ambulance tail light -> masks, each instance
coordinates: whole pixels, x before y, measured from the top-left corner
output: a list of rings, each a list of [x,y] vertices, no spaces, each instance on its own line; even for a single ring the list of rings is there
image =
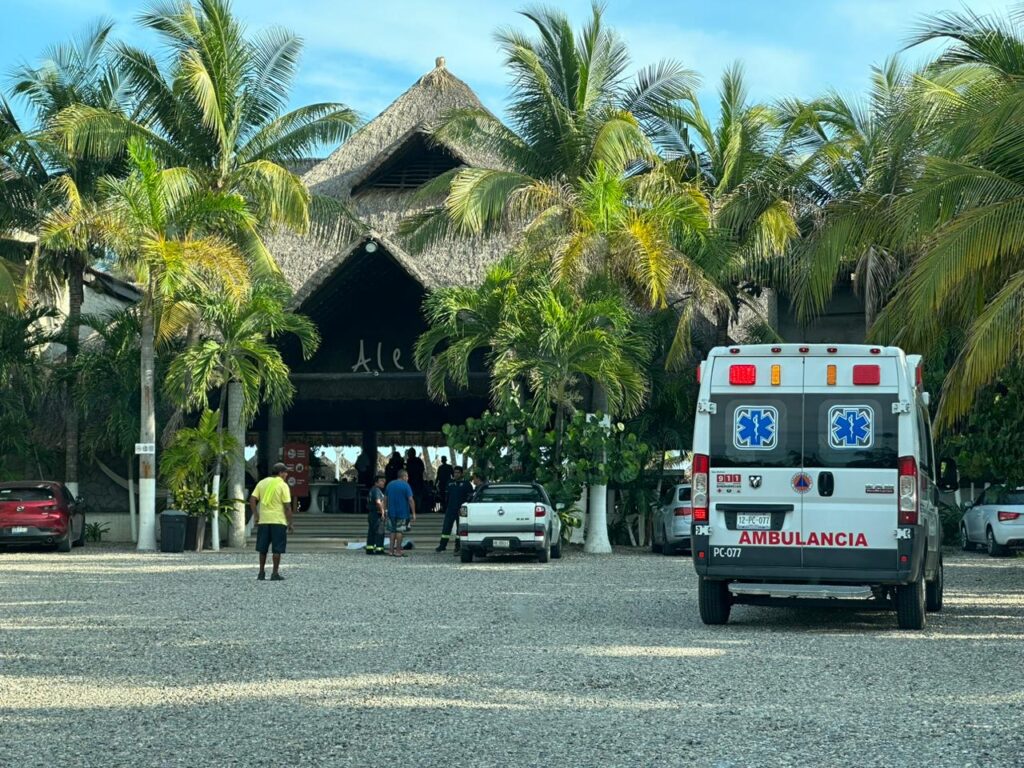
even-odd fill
[[[871,365],[855,365],[853,369],[853,385],[866,385],[871,386],[880,384],[880,366],[873,364]]]
[[[1021,517],[1021,513],[1016,512],[1004,511],[998,511],[997,515],[999,522],[1006,522],[1016,520]]]
[[[708,512],[709,492],[709,456],[695,453],[692,464],[692,491],[691,502],[694,522],[707,522],[709,518]]]
[[[899,525],[917,525],[919,516],[918,475],[916,460],[911,456],[898,458],[899,476],[898,489],[899,495]]]
[[[746,386],[753,386],[756,382],[756,365],[742,364],[740,365],[731,365],[729,371],[729,381],[730,385]]]
[[[468,506],[464,504],[460,507],[459,514],[460,517],[468,517]]]

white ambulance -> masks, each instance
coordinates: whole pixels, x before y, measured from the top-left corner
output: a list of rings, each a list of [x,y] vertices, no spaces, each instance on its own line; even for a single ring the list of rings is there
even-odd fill
[[[714,348],[699,368],[700,389],[694,433],[692,477],[692,556],[699,580],[699,611],[705,624],[725,624],[733,604],[779,605],[836,604],[847,601],[862,608],[895,608],[901,629],[922,629],[926,611],[942,610],[943,569],[934,454],[920,359],[897,348],[855,345],[781,344]]]

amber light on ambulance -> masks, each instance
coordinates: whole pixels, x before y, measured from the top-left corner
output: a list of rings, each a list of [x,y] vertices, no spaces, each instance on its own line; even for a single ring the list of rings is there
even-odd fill
[[[918,521],[918,477],[916,461],[913,456],[905,456],[898,459],[899,475],[898,485],[899,493],[899,525],[916,525]]]
[[[691,501],[694,522],[707,522],[709,518],[708,509],[709,465],[709,459],[707,455],[695,454],[692,463],[692,492]]]

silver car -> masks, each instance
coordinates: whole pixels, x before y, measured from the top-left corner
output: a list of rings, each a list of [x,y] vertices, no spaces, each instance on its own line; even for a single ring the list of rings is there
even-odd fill
[[[677,484],[664,491],[660,504],[655,510],[654,515],[651,548],[653,552],[660,552],[669,556],[690,548],[691,528],[692,521],[691,488],[690,484]]]
[[[964,512],[961,522],[961,546],[967,552],[983,545],[992,557],[1004,556],[1014,549],[1024,549],[1024,488],[1010,489],[1000,485],[993,485],[986,489]]]

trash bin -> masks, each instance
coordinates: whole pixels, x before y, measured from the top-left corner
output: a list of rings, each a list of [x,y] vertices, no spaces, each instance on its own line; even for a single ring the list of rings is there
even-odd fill
[[[160,529],[161,535],[160,552],[179,553],[184,551],[187,516],[185,512],[174,510],[164,510],[160,516]]]

